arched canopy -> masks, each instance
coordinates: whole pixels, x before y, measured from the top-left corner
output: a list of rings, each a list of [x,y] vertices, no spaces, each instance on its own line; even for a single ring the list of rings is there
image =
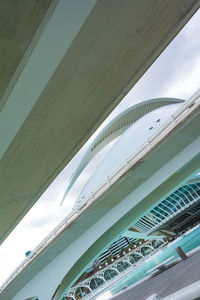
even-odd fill
[[[94,290],[98,288],[106,282],[105,279],[103,279],[99,277],[93,277],[95,278],[91,279],[90,283],[90,287],[93,291]]]
[[[142,117],[148,113],[156,109],[167,105],[181,103],[185,101],[180,99],[174,98],[157,98],[155,99],[147,100],[139,103],[130,107],[118,115],[105,126],[97,136],[91,143],[85,153],[76,170],[72,175],[69,182],[61,203],[62,204],[71,188],[76,180],[83,170],[97,153],[117,137],[121,135],[134,123]]]
[[[118,275],[118,271],[112,268],[107,269],[104,273],[104,279],[107,281],[111,280],[112,278]]]
[[[75,297],[83,297],[87,295],[91,292],[88,287],[82,286],[79,287],[78,286],[75,292]]]

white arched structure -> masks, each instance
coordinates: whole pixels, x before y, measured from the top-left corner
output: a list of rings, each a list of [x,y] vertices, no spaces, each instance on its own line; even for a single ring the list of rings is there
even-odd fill
[[[86,151],[77,168],[71,177],[61,203],[62,204],[70,190],[73,185],[78,177],[84,169],[94,157],[98,153],[107,145],[116,138],[120,136],[133,124],[147,114],[161,107],[168,106],[166,105],[177,104],[185,101],[180,99],[174,98],[158,98],[144,101],[130,107],[118,115],[103,128],[97,136],[91,143]]]
[[[68,290],[65,295],[66,298],[69,299],[69,297],[75,297],[75,293],[77,289],[77,288],[86,287],[90,286],[91,293],[95,292],[101,288],[104,284],[106,286],[107,282],[111,283],[111,281],[116,279],[116,277],[124,276],[126,269],[129,273],[131,269],[135,269],[140,263],[149,257],[149,254],[142,255],[142,250],[145,248],[150,248],[151,250],[151,255],[153,253],[167,244],[167,240],[165,239],[159,239],[160,243],[159,247],[154,248],[153,243],[156,240],[150,240],[146,242],[134,249],[129,252],[124,256],[118,259],[103,269],[100,270],[93,275],[75,285]],[[97,284],[93,290],[90,285],[93,280],[95,280],[96,279],[102,279],[101,283]],[[130,259],[135,254],[139,256],[140,256],[140,258],[137,262]],[[129,264],[128,265],[128,266],[119,268],[119,264],[123,264],[125,263]],[[107,276],[105,276],[106,271],[108,274],[110,270],[115,272]]]
[[[128,229],[138,217],[150,208],[156,203],[181,186],[190,178],[199,171],[200,159],[199,149],[200,145],[199,128],[199,115],[200,99],[195,96],[188,100],[179,110],[172,114],[170,119],[153,133],[137,151],[133,148],[133,153],[128,154],[123,163],[111,175],[108,181],[103,181],[98,190],[94,190],[86,205],[65,218],[56,228],[30,255],[11,275],[1,288],[0,300],[12,299],[16,300],[27,299],[37,291],[40,300],[46,300],[61,300],[67,291],[76,281],[87,267],[111,241]]]

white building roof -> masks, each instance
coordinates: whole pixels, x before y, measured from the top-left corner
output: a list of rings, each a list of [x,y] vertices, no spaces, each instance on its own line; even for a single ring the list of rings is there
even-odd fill
[[[61,203],[64,201],[71,188],[75,182],[78,177],[93,158],[96,154],[117,137],[121,135],[133,124],[147,114],[157,109],[168,105],[182,103],[183,100],[175,98],[158,98],[144,101],[130,107],[118,115],[105,126],[91,143],[88,147],[76,170],[72,175],[69,182],[65,192]]]

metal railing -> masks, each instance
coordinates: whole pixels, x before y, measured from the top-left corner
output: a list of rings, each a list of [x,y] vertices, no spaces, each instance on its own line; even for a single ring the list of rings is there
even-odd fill
[[[0,288],[0,295],[3,291],[36,256],[41,252],[65,229],[89,206],[100,196],[114,183],[126,172],[136,164],[143,156],[149,152],[150,148],[157,144],[166,135],[183,120],[188,115],[200,105],[200,88],[189,100],[185,101],[183,105],[172,115],[170,119],[157,129],[155,133],[136,151],[131,155],[105,180],[87,197],[84,200],[77,208],[77,209],[73,211],[60,223],[54,229],[28,256],[14,271],[3,284]]]

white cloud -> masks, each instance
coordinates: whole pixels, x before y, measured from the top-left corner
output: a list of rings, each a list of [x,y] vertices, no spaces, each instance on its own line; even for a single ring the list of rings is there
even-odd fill
[[[177,94],[179,98],[188,99],[200,86],[200,78],[199,74],[200,66],[200,57],[197,57],[196,59],[191,62],[186,63],[182,68],[178,75],[176,79],[176,84],[168,88],[168,95],[173,95]]]

